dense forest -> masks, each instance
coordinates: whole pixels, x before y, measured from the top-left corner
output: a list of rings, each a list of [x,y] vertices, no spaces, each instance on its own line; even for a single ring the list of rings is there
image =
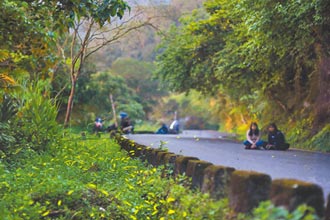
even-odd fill
[[[264,125],[273,121],[279,124],[288,134],[288,139],[296,145],[302,145],[329,149],[330,119],[330,68],[329,49],[330,32],[329,1],[240,1],[210,0],[204,2],[204,7],[193,11],[192,13],[181,17],[179,25],[173,26],[163,39],[160,47],[162,51],[157,57],[157,75],[173,90],[179,92],[188,92],[193,90],[215,97],[221,121],[225,124],[227,129],[235,129],[251,121],[259,121]]]
[[[126,111],[137,123],[150,122],[156,124],[160,121],[172,121],[174,112],[178,112],[179,117],[186,120],[185,129],[216,129],[243,134],[251,121],[258,121],[263,128],[275,121],[286,134],[288,141],[295,146],[330,151],[330,59],[329,55],[330,39],[330,4],[328,0],[306,1],[251,1],[203,0],[186,1],[182,0],[164,1],[95,1],[88,0],[54,1],[33,1],[5,0],[0,3],[3,12],[0,16],[0,68],[1,102],[0,141],[2,146],[18,146],[24,135],[29,145],[46,147],[58,125],[88,127],[98,115],[111,124],[114,117],[109,96],[113,96],[117,112]]]

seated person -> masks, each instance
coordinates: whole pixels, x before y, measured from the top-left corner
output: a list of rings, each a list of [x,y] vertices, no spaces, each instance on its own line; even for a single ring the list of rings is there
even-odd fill
[[[257,123],[253,122],[252,122],[250,126],[250,129],[248,130],[246,135],[247,139],[243,144],[245,145],[245,149],[260,149],[260,147],[262,147],[264,143],[261,139],[260,141],[261,133],[259,130]]]
[[[125,113],[121,113],[120,115],[121,119],[120,124],[121,131],[125,134],[129,134],[134,132],[134,128],[127,114]]]
[[[264,148],[266,149],[273,150],[285,150],[289,149],[290,146],[291,145],[285,142],[285,138],[282,132],[279,130],[278,129],[275,123],[273,123],[268,126],[268,142],[264,144]]]
[[[169,128],[169,134],[179,134],[179,124],[178,120],[174,120],[171,124]]]
[[[166,124],[164,123],[162,123],[162,125],[156,132],[156,134],[168,134],[168,128]]]
[[[99,117],[97,117],[94,123],[93,133],[94,132],[101,132],[103,129],[103,120]]]

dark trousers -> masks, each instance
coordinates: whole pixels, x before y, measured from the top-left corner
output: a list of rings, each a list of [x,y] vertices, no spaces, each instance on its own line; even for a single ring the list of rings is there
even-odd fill
[[[280,145],[276,145],[273,147],[269,149],[276,150],[281,150],[285,151],[283,150],[288,150],[290,146],[290,144],[288,143],[284,143]],[[264,143],[263,147],[265,148],[268,144],[269,143],[265,142]]]

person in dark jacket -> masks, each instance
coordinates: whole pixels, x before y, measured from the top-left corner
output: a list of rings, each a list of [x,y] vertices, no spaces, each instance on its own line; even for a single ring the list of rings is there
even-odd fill
[[[120,115],[121,119],[120,123],[120,127],[121,131],[125,134],[130,134],[134,133],[134,127],[131,122],[130,118],[129,118],[127,113],[125,112],[121,112]]]
[[[278,129],[275,123],[271,123],[268,127],[268,141],[264,146],[265,149],[272,150],[285,150],[289,149],[290,145],[291,144],[286,143],[285,140],[284,134],[279,130]]]
[[[164,123],[162,123],[162,125],[156,132],[156,134],[168,134],[168,130],[169,132],[167,125]]]

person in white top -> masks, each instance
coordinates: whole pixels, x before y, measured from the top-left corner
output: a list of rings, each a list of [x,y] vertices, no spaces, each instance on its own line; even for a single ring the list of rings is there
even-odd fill
[[[247,132],[246,137],[248,139],[243,142],[244,146],[245,144],[245,149],[261,149],[261,148],[264,144],[264,142],[260,139],[261,137],[261,133],[256,122],[252,122],[248,131]]]

